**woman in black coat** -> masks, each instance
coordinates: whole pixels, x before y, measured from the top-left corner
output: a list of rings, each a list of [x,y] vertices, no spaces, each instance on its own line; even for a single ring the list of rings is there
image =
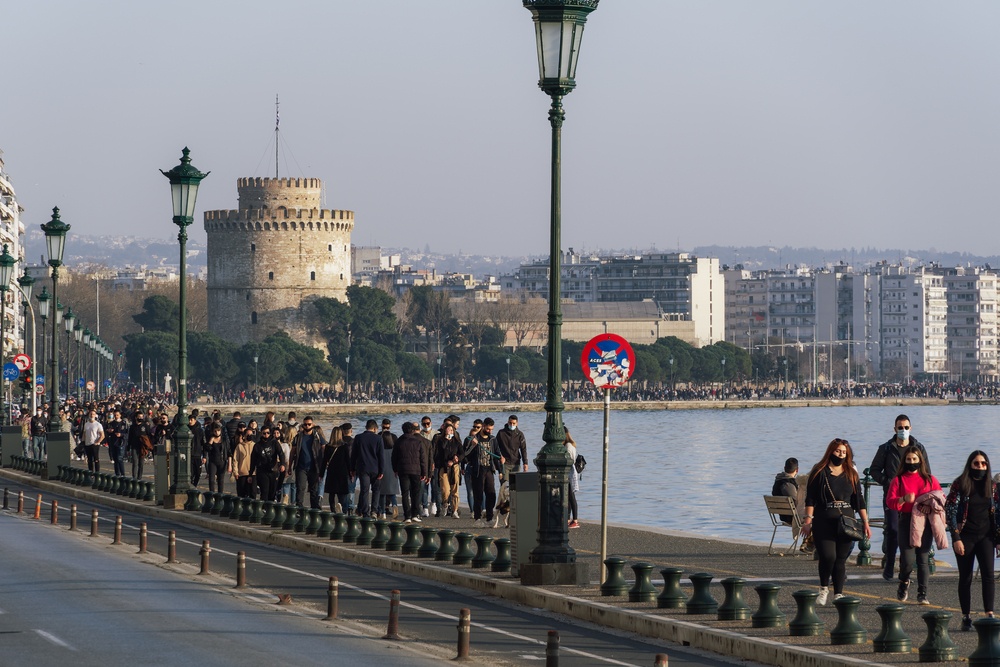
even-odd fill
[[[351,445],[344,441],[341,427],[333,427],[324,455],[326,476],[325,489],[329,494],[331,512],[335,509],[338,502],[340,503],[341,511],[346,514],[353,505],[350,501],[350,469]]]
[[[203,461],[206,465],[210,492],[224,493],[224,477],[228,469],[230,457],[230,452],[227,440],[222,434],[223,428],[221,424],[213,422],[210,427],[203,446]]]

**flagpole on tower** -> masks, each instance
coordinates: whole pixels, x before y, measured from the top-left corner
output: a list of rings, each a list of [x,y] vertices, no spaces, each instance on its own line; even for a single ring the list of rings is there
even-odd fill
[[[278,162],[279,158],[278,151],[278,137],[280,118],[278,93],[276,96],[276,100],[275,104],[276,108],[275,142],[275,178],[278,179]]]

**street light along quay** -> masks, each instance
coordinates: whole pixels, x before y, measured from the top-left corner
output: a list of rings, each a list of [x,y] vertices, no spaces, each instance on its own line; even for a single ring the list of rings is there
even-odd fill
[[[48,262],[52,270],[52,302],[57,304],[57,289],[59,268],[62,267],[66,236],[71,226],[61,220],[58,207],[54,207],[51,219],[48,223],[41,225],[46,240],[48,255]],[[50,401],[49,427],[47,432],[51,434],[61,430],[62,422],[59,414],[58,391],[58,343],[56,319],[53,317],[52,330],[52,349],[49,375]]]
[[[597,8],[599,0],[522,0],[533,16],[540,76],[539,87],[552,98],[548,115],[552,132],[551,153],[550,249],[547,376],[546,417],[543,433],[544,445],[535,459],[539,480],[539,513],[538,544],[530,553],[530,562],[520,570],[522,583],[535,585],[558,584],[581,584],[588,581],[586,567],[576,561],[575,551],[568,545],[567,494],[569,461],[565,446],[565,431],[562,418],[564,407],[561,394],[561,212],[561,129],[565,117],[561,99],[576,87],[575,76],[584,28],[589,14]]]
[[[23,299],[22,302],[23,306],[25,327],[28,320],[29,312],[30,311],[32,325],[32,335],[30,351],[30,355],[32,359],[32,365],[28,370],[29,378],[33,378],[35,373],[35,365],[37,362],[35,344],[37,336],[37,330],[35,325],[34,310],[31,304],[31,297],[33,286],[36,281],[28,272],[27,263],[25,263],[24,271],[21,277],[17,281],[21,290]],[[32,390],[31,400],[31,407],[30,414],[35,415],[36,395]],[[25,335],[25,349],[28,350],[27,345],[27,340]],[[32,389],[34,388],[34,383],[31,381]]]
[[[63,320],[64,327],[66,332],[67,370],[66,396],[68,397],[72,394],[73,379],[74,375],[71,371],[71,338],[76,320],[76,316],[73,312],[71,306],[67,310]]]
[[[173,210],[173,221],[179,228],[178,239],[180,247],[179,324],[177,383],[177,410],[179,417],[175,437],[177,451],[174,456],[175,470],[170,506],[175,509],[182,507],[190,486],[190,455],[191,435],[188,424],[187,409],[186,363],[187,359],[186,334],[186,255],[187,227],[193,223],[196,200],[200,183],[210,172],[202,173],[191,164],[189,148],[184,147],[179,165],[167,172],[161,171],[170,181]],[[163,506],[169,506],[166,499]]]

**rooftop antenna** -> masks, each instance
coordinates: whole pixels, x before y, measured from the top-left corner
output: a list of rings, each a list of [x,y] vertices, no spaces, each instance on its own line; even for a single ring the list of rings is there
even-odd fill
[[[275,104],[276,110],[275,141],[275,178],[278,179],[278,162],[279,158],[278,151],[278,136],[280,120],[279,101],[278,93],[276,95]]]

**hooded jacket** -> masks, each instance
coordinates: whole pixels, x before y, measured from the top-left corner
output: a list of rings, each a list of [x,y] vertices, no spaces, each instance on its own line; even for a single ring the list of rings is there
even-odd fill
[[[942,550],[947,548],[948,544],[945,511],[946,498],[944,492],[939,488],[918,496],[915,500],[912,515],[910,530],[910,545],[920,545],[922,537],[928,523],[933,535],[937,549]]]

